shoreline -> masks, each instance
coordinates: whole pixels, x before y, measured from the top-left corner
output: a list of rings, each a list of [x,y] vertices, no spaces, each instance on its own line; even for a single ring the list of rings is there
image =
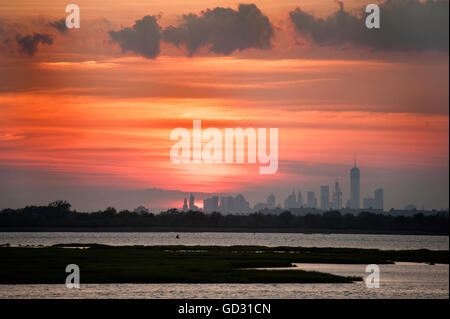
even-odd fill
[[[144,227],[122,226],[79,227],[67,226],[43,227],[21,226],[4,227],[0,226],[0,232],[87,232],[170,232],[193,233],[213,232],[222,233],[290,233],[313,234],[351,234],[396,235],[415,235],[438,236],[449,236],[449,233],[441,232],[403,231],[388,231],[370,230],[348,229],[344,230],[328,229],[310,229],[288,228],[237,228],[229,227],[225,228],[197,227]]]

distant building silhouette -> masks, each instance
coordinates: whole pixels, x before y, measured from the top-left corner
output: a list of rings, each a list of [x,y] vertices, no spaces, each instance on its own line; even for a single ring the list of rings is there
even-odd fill
[[[250,208],[249,203],[242,194],[239,194],[235,197],[229,196],[221,197],[220,200],[219,211],[222,213],[248,213],[251,211]]]
[[[220,212],[225,213],[231,213],[233,209],[233,198],[230,196],[225,196],[220,198],[220,204],[219,208]]]
[[[189,209],[192,210],[194,209],[195,203],[195,199],[193,194],[191,192],[189,200]]]
[[[411,211],[416,211],[417,209],[416,205],[412,204],[407,204],[409,205],[404,206],[404,210]]]
[[[275,209],[276,205],[275,200],[275,196],[272,192],[272,194],[268,195],[267,199],[267,203],[258,203],[254,205],[254,209],[253,210],[257,212],[260,211],[268,209]]]
[[[380,188],[380,189],[375,190],[374,197],[375,195],[375,209],[384,210],[384,200],[383,189]]]
[[[384,209],[383,196],[383,189],[379,188],[381,189],[377,189],[374,193],[374,197],[372,198],[364,198],[363,201],[363,208],[366,209],[382,210]]]
[[[213,196],[213,197],[206,199],[203,201],[204,205],[203,206],[203,210],[205,213],[218,212],[219,210],[219,197],[217,196]]]
[[[351,209],[351,204],[350,200],[347,200],[346,203],[345,208],[347,209]]]
[[[359,168],[356,167],[356,155],[355,158],[354,166],[350,171],[350,208],[355,209],[360,209],[360,172]]]
[[[295,191],[294,191],[286,198],[285,203],[285,209],[289,210],[290,209],[299,207],[297,205],[297,199],[295,193]]]
[[[310,208],[316,208],[317,206],[317,198],[315,196],[315,192],[311,191],[310,191],[308,192],[307,193],[307,204],[306,206]]]
[[[184,211],[188,211],[188,207],[187,200],[185,197],[183,206],[182,210]]]
[[[240,213],[246,213],[250,211],[249,202],[245,199],[243,195],[239,194],[233,199],[233,212]]]
[[[336,180],[334,189],[332,197],[332,208],[336,210],[338,210],[342,209],[343,206],[342,201],[342,191],[340,188],[339,182],[340,181]]]
[[[196,211],[200,209],[195,205],[195,198],[193,194],[191,193],[189,200],[189,210]]]
[[[320,206],[322,210],[326,211],[330,209],[330,190],[329,186],[325,185],[322,185],[320,189]]]
[[[303,205],[303,201],[302,194],[299,190],[297,197],[297,207],[301,208]]]
[[[267,197],[267,208],[270,209],[274,209],[276,205],[275,200],[275,196],[273,193],[271,194]]]

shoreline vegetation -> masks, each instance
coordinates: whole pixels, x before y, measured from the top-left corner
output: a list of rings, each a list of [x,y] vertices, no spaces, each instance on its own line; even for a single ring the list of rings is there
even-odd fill
[[[0,247],[0,284],[64,284],[66,276],[65,267],[69,264],[77,264],[80,268],[82,283],[350,283],[363,280],[361,277],[348,277],[312,271],[296,270],[262,270],[254,268],[292,267],[294,263],[374,264],[391,264],[395,262],[420,262],[432,264],[438,263],[449,264],[449,251],[413,250],[389,250],[342,248],[269,247],[261,246],[111,246],[96,244],[59,244],[48,247]]]
[[[419,213],[413,216],[394,216],[384,213],[361,212],[357,215],[335,211],[329,211],[322,214],[316,213],[309,213],[305,215],[294,215],[289,211],[285,211],[279,214],[268,214],[260,212],[247,214],[223,214],[216,212],[206,214],[200,211],[190,211],[184,212],[173,209],[155,214],[148,212],[131,212],[126,210],[118,212],[115,208],[111,207],[104,210],[89,213],[73,211],[70,204],[64,201],[55,201],[46,206],[29,206],[19,209],[4,209],[0,211],[0,231],[4,232],[21,231],[83,231],[108,232],[115,231],[142,232],[159,232],[163,231],[182,232],[259,232],[322,233],[405,234],[424,235],[449,235],[449,225],[448,212],[431,215],[426,215]]]

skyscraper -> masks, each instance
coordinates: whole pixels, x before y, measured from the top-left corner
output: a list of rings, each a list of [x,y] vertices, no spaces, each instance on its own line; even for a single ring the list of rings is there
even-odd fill
[[[334,191],[332,197],[332,208],[338,210],[342,209],[342,192],[340,188],[339,181],[337,180],[336,179]]]
[[[232,213],[233,211],[233,197],[231,196],[225,196],[220,198],[220,204],[219,208],[220,212],[225,213]]]
[[[302,194],[299,190],[297,198],[297,207],[301,208],[303,205],[303,201]]]
[[[384,210],[383,190],[383,189],[380,188],[380,189],[375,190],[374,197],[374,208],[378,210]]]
[[[219,202],[219,197],[217,196],[213,196],[213,197],[205,199],[203,202],[204,203],[203,207],[203,211],[206,213],[217,212],[219,208],[218,204]]]
[[[208,198],[203,200],[203,211],[204,213],[208,213],[211,212],[211,198]]]
[[[183,211],[188,211],[188,207],[187,200],[185,197],[184,202],[182,210],[183,208]]]
[[[356,167],[356,155],[355,157],[354,166],[350,171],[350,208],[355,209],[360,209],[360,172],[359,168]]]
[[[383,189],[380,188],[380,189],[375,190],[373,198],[364,198],[363,201],[363,208],[366,209],[371,209],[382,210],[384,209],[383,196]]]
[[[233,212],[238,213],[247,213],[251,210],[250,209],[249,203],[242,194],[238,194],[234,199],[233,197]]]
[[[295,191],[293,191],[292,194],[289,195],[285,201],[285,209],[297,208],[297,201],[295,193]]]
[[[191,192],[189,200],[189,210],[195,210],[195,206],[194,202],[195,198],[194,200],[194,196]]]
[[[330,208],[330,190],[329,186],[325,185],[320,187],[320,206],[322,210],[329,210]]]
[[[307,192],[307,207],[312,208],[316,208],[317,206],[317,200],[315,196],[315,192],[311,191]]]
[[[218,212],[219,208],[219,198],[218,196],[214,196],[211,198],[212,202],[212,207],[211,207],[213,212]]]
[[[274,194],[270,194],[267,198],[267,208],[272,209],[274,209],[276,204],[275,203],[275,196]]]

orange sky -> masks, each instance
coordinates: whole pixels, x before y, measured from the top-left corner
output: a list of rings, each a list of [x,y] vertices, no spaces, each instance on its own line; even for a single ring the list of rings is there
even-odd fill
[[[378,54],[365,49],[356,49],[347,55],[337,48],[317,48],[312,44],[300,48],[294,45],[294,37],[283,33],[291,27],[282,20],[286,13],[298,5],[298,1],[254,1],[273,21],[281,21],[273,49],[262,52],[253,48],[224,57],[206,53],[187,58],[174,46],[163,43],[160,56],[150,59],[122,53],[116,45],[109,42],[103,25],[92,34],[96,19],[108,19],[112,26],[129,25],[146,14],[162,13],[161,24],[170,23],[183,13],[221,5],[235,7],[235,1],[197,1],[157,1],[150,4],[144,1],[113,2],[104,8],[99,1],[77,1],[82,9],[82,28],[66,36],[55,33],[55,45],[41,47],[34,57],[16,56],[4,52],[0,61],[0,169],[22,176],[35,172],[47,176],[33,181],[37,187],[63,187],[70,186],[129,189],[157,188],[187,192],[219,192],[258,191],[262,201],[273,188],[279,189],[278,200],[281,204],[283,193],[293,188],[318,191],[320,184],[333,184],[336,177],[343,180],[344,189],[348,188],[348,173],[355,151],[364,176],[362,197],[368,196],[378,187],[385,188],[387,207],[398,207],[410,203],[438,207],[448,207],[448,83],[448,53],[436,52]],[[178,126],[191,129],[193,119],[202,120],[202,126],[223,129],[227,127],[277,127],[279,131],[279,168],[276,174],[268,176],[258,175],[258,164],[228,165],[189,164],[177,165],[170,162],[169,151],[173,143],[169,139],[170,131]],[[20,18],[65,17],[59,1],[46,1],[38,7],[35,1],[7,1],[0,3],[0,21]],[[302,7],[322,16],[337,9],[333,1],[302,1]],[[14,181],[1,181],[0,188],[18,203],[26,204],[26,193],[19,201],[13,193],[24,183],[31,184],[27,178]],[[357,6],[362,1],[346,1],[348,7]],[[0,203],[0,208],[9,206],[5,196]],[[424,194],[429,185],[433,185],[432,194]],[[31,30],[40,26],[23,23]],[[17,184],[9,190],[8,183]]]

